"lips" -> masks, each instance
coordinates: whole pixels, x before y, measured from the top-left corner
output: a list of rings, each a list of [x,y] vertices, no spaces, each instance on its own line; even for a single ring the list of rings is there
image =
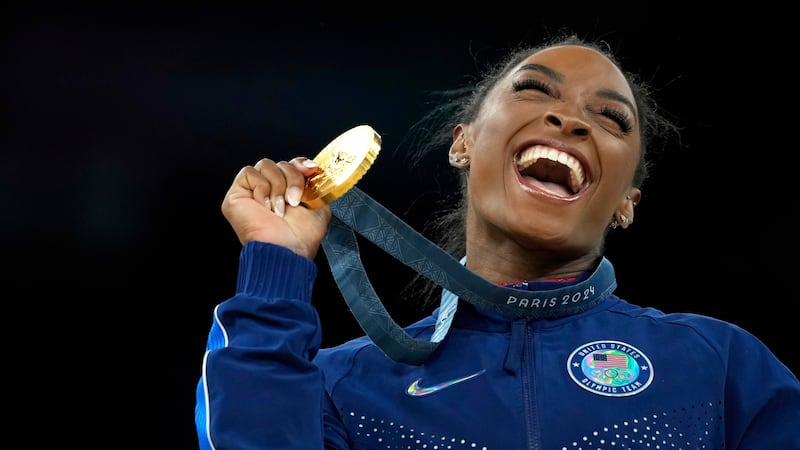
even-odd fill
[[[535,145],[520,152],[517,156],[517,169],[526,182],[559,196],[568,196],[577,194],[586,181],[585,171],[580,161],[570,154],[542,145]]]

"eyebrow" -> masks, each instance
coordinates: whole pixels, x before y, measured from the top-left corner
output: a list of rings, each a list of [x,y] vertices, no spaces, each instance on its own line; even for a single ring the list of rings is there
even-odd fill
[[[559,82],[563,82],[564,78],[563,74],[552,69],[546,66],[539,64],[532,63],[521,66],[518,72],[529,70],[536,71],[540,72],[552,79]]]
[[[518,72],[527,71],[527,70],[540,72],[550,78],[557,82],[563,82],[565,78],[563,74],[548,67],[540,64],[531,63],[521,66]],[[600,97],[621,102],[628,106],[633,111],[637,111],[633,103],[629,98],[618,92],[610,89],[601,89],[597,91],[597,95]]]
[[[600,97],[618,101],[628,106],[632,111],[636,111],[635,107],[629,98],[618,92],[610,89],[601,89],[597,91],[597,95]]]

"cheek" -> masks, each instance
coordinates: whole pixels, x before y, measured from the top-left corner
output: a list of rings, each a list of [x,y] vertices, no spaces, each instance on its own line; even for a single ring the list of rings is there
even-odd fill
[[[506,160],[497,149],[482,148],[478,151],[472,153],[469,174],[470,190],[474,193],[479,194],[485,192],[496,196],[496,191],[505,189],[503,185],[509,175],[506,171],[508,167]]]
[[[508,173],[508,165],[497,156],[484,154],[479,156],[475,165],[470,169],[468,190],[469,202],[470,207],[477,216],[496,224],[505,223],[508,219],[509,211],[517,210],[516,204],[520,199],[514,197],[513,192],[515,188],[508,183],[516,183],[515,177]],[[523,193],[520,189],[519,194]]]
[[[490,150],[488,146],[501,148],[526,123],[531,121],[538,113],[523,103],[500,98],[492,95],[484,104],[475,120],[470,126],[471,138],[478,144],[478,148]]]
[[[490,191],[497,195],[495,191],[504,189],[504,183],[516,180],[510,171],[513,155],[513,151],[511,141],[520,127],[519,123],[521,115],[512,113],[507,109],[500,108],[494,109],[489,108],[487,112],[492,114],[484,114],[480,120],[476,121],[471,137],[473,144],[469,151],[469,155],[471,159],[470,172],[470,181],[475,192]]]
[[[601,160],[603,164],[603,169],[606,174],[613,174],[616,181],[627,186],[632,182],[640,160],[640,152],[637,145],[632,142],[621,142],[617,141],[600,148],[605,148],[601,155]]]

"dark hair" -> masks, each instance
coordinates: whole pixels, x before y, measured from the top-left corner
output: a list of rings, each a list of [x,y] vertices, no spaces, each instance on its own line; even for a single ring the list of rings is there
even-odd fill
[[[589,41],[567,32],[562,33],[535,47],[520,45],[511,51],[497,63],[489,67],[481,80],[471,86],[442,93],[443,100],[417,123],[412,130],[426,135],[427,139],[421,139],[419,149],[411,155],[412,162],[416,164],[432,151],[451,147],[453,129],[460,123],[470,123],[475,120],[489,92],[502,79],[515,67],[532,54],[551,47],[565,45],[577,45],[591,48],[603,54],[622,71],[632,91],[637,108],[640,127],[640,160],[633,178],[633,185],[640,188],[648,178],[652,164],[652,151],[657,142],[664,144],[671,134],[678,131],[677,126],[659,112],[649,86],[636,74],[626,71],[605,43]],[[467,204],[466,195],[467,171],[457,170],[460,189],[440,201],[442,208],[426,225],[426,234],[432,234],[433,240],[453,257],[460,258],[466,253],[465,223]],[[414,296],[420,299],[424,308],[431,307],[431,303],[439,300],[433,294],[439,291],[438,286],[425,279],[422,295]],[[414,281],[423,280],[419,274]],[[434,129],[426,128],[433,123]]]

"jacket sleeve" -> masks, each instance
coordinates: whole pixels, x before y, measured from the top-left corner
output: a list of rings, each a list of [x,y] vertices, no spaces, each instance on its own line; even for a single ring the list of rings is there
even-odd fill
[[[242,248],[236,294],[215,308],[197,391],[195,419],[200,448],[204,450],[246,449],[323,449],[323,411],[326,400],[322,372],[311,362],[321,346],[321,334],[318,314],[311,304],[312,287],[318,273],[314,262],[275,245],[251,241]]]
[[[734,327],[739,333],[733,333],[728,352],[728,378],[726,382],[726,428],[730,447],[740,450],[781,449],[800,449],[800,381],[762,342],[749,333]]]

